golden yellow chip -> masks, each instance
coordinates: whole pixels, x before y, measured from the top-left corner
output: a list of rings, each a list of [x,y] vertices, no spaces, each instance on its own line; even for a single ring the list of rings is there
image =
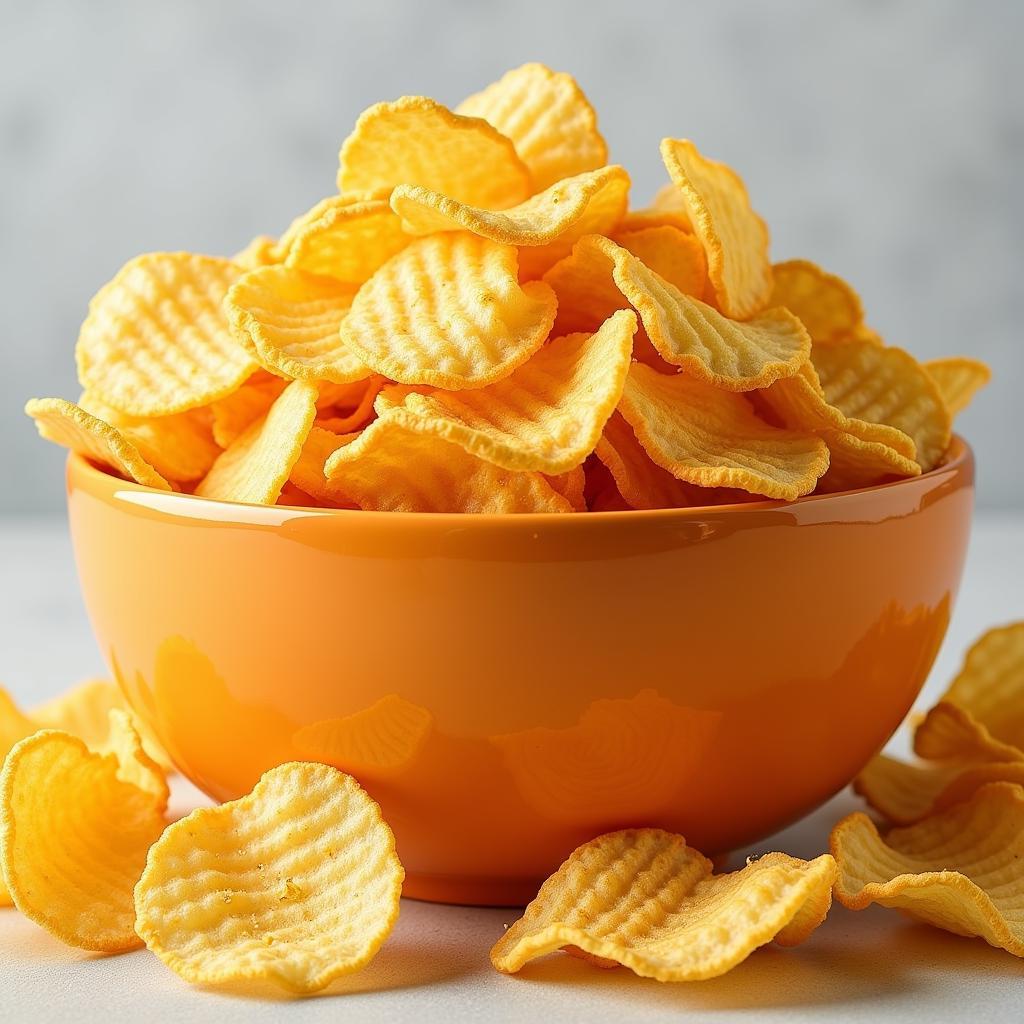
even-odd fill
[[[958,759],[971,762],[1014,761],[1024,758],[1024,748],[1013,743],[1005,742],[993,736],[985,725],[976,719],[970,710],[950,700],[947,695],[932,707],[916,727],[914,735],[914,750],[918,756],[931,760],[947,760]]]
[[[531,175],[509,139],[481,118],[462,116],[426,97],[407,96],[395,101],[379,103],[365,110],[339,151],[338,192],[391,188],[400,184],[419,185],[463,202],[489,209],[504,209],[523,201],[532,193]]]
[[[37,728],[58,729],[78,737],[92,750],[104,749],[110,741],[110,712],[115,709],[127,711],[121,692],[115,684],[107,680],[94,679],[86,681],[32,709],[30,713]]]
[[[340,340],[339,328],[352,303],[356,289],[331,279],[283,266],[271,266],[248,272],[229,289],[224,306],[236,338],[265,369],[289,378],[345,383],[366,379],[371,373]]]
[[[75,349],[81,386],[115,408],[132,416],[164,416],[205,405],[232,392],[253,372],[257,365],[233,337],[221,306],[228,289],[244,271],[232,261],[180,252],[144,254],[130,261],[93,297]]]
[[[704,294],[706,287],[706,263],[703,249],[696,237],[673,226],[666,224],[618,231],[611,236],[614,242],[634,255],[648,268],[684,294],[698,297]]]
[[[29,735],[40,727],[38,722],[24,714],[4,688],[0,686],[0,764],[15,744]]]
[[[267,772],[249,795],[216,807],[199,809],[168,827],[152,849],[135,890],[138,934],[166,965],[188,981],[202,985],[261,978],[298,993],[311,993],[370,962],[397,922],[404,872],[396,854],[394,839],[377,806],[352,778],[324,764],[289,762]]]
[[[251,425],[220,455],[208,474],[194,490],[197,496],[235,502],[272,504],[276,501],[300,454],[315,417],[316,386],[309,382],[296,380],[287,386],[264,417]]]
[[[582,464],[563,473],[553,475],[545,474],[545,479],[554,490],[568,501],[574,512],[581,512],[587,510],[585,494],[586,477]]]
[[[773,289],[770,299],[771,306],[784,306],[799,318],[815,342],[838,341],[850,336],[863,322],[863,310],[859,296],[846,282],[809,261],[797,259],[775,264],[772,269]]]
[[[731,487],[768,497],[792,500],[811,491],[828,466],[828,448],[817,435],[771,427],[758,418],[744,396],[717,389],[683,374],[663,375],[642,364],[632,364],[619,408],[652,460],[680,480],[706,487]]]
[[[518,283],[516,249],[464,232],[451,232],[417,239],[382,267],[359,291],[341,328],[341,338],[357,358],[377,372],[399,383],[434,385],[454,390],[487,385],[508,375],[544,344],[554,320],[557,302],[550,288],[542,282]]]
[[[902,431],[914,440],[917,460],[925,473],[940,463],[948,447],[951,434],[951,418],[935,384],[926,371],[911,355],[895,347],[877,345],[869,341],[848,340],[841,343],[814,345],[811,357],[828,403],[838,408],[848,417],[889,425]]]
[[[246,247],[231,257],[231,261],[244,270],[251,270],[263,266],[271,265],[281,262],[285,255],[280,248],[276,239],[265,235],[260,235],[253,238]]]
[[[685,844],[683,837],[654,829],[631,829],[604,835],[578,848],[543,885],[521,919],[511,926],[491,950],[491,962],[500,971],[513,974],[531,960],[570,945],[591,956],[628,967],[638,975],[664,981],[700,980],[720,976],[747,958],[756,949],[774,940],[781,945],[795,945],[807,939],[827,915],[836,868],[832,856],[824,855],[808,862],[779,853],[768,853],[735,872],[715,876],[711,861]]]
[[[902,910],[925,922],[960,935],[977,936],[1018,956],[1024,956],[1024,923],[1020,911],[1024,880],[1024,788],[1003,781],[981,787],[967,800],[908,827],[891,829],[883,838],[867,816],[858,812],[843,819],[832,831],[831,848],[839,868],[834,892],[840,904],[858,911],[873,903]]]
[[[975,394],[991,380],[991,370],[984,362],[967,357],[950,357],[926,361],[922,365],[935,383],[951,415],[955,417],[970,404]]]
[[[292,224],[282,239],[282,244],[287,246],[285,261],[289,267],[357,286],[366,281],[378,268],[407,244],[409,239],[388,201],[389,189],[375,193],[351,193],[330,197],[320,202]]]
[[[325,405],[325,399],[331,397],[329,392],[325,392],[323,381],[320,386],[320,398],[318,402],[318,425],[337,434],[346,434],[359,429],[367,423],[373,414],[376,397],[387,383],[385,378],[375,375],[362,382],[359,392],[352,392],[343,400],[333,401]]]
[[[602,166],[607,160],[607,147],[597,128],[596,113],[577,83],[569,74],[553,71],[540,63],[529,63],[506,73],[503,77],[480,92],[464,100],[456,109],[456,113],[484,119],[513,141],[517,152],[531,173],[535,190],[542,190],[559,180]]]
[[[650,207],[627,212],[620,225],[619,232],[626,232],[666,226],[673,227],[682,232],[692,235],[693,229],[685,209],[685,204],[681,192],[670,182],[660,190],[654,204]],[[703,246],[701,252],[703,256]]]
[[[828,471],[820,478],[817,489],[818,493],[832,493],[870,486],[892,479],[921,475],[921,467],[916,461],[902,454],[885,443],[865,441],[848,431],[827,429],[820,432],[828,447],[830,460]]]
[[[580,465],[593,450],[622,393],[629,366],[637,317],[630,311],[618,311],[594,334],[576,334],[554,339],[508,377],[482,389],[458,392],[437,391],[426,396],[410,392],[402,406],[389,415],[408,429],[457,444],[471,454],[509,470],[533,470],[554,476]]]
[[[324,469],[327,459],[340,448],[352,442],[358,437],[358,433],[339,434],[315,425],[310,429],[299,457],[291,469],[290,482],[325,505],[336,507],[358,507],[341,487],[326,478]]]
[[[264,416],[287,385],[287,380],[262,369],[258,370],[235,391],[209,406],[212,419],[212,430],[215,441],[220,448],[227,448],[254,422]]]
[[[708,267],[708,278],[719,308],[727,316],[740,320],[750,318],[768,303],[772,290],[772,269],[768,257],[769,235],[765,223],[751,208],[746,189],[740,177],[728,165],[705,158],[690,140],[665,139],[661,145],[662,158],[674,184],[682,194],[685,210],[696,234],[704,246]]]
[[[391,412],[371,423],[355,441],[334,452],[328,459],[324,472],[328,481],[366,510],[409,512],[468,512],[491,513],[572,512],[572,505],[537,472],[510,471],[487,462],[440,438],[408,430]]]
[[[134,886],[142,872],[148,849],[162,832],[168,793],[162,773],[145,753],[124,712],[111,712],[111,728],[121,732],[116,754],[95,754],[78,738],[57,730],[42,730],[21,741],[9,752],[0,775],[0,861],[11,896],[21,912],[64,942],[87,949],[118,953],[142,945],[135,931]]]
[[[117,429],[71,402],[56,398],[30,399],[24,410],[36,423],[40,436],[98,463],[120,475],[142,485],[163,490],[170,490],[171,486],[142,455],[138,448]]]

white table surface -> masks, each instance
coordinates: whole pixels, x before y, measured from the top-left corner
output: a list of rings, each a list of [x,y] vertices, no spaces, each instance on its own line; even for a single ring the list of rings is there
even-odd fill
[[[1024,962],[979,941],[954,937],[878,908],[855,914],[837,906],[811,940],[794,950],[766,946],[725,977],[700,983],[666,985],[636,977],[624,969],[603,971],[560,953],[534,964],[515,977],[501,976],[490,967],[487,952],[515,911],[439,906],[405,900],[395,932],[367,970],[336,983],[319,996],[299,1001],[271,990],[206,990],[189,987],[145,950],[110,958],[67,948],[12,910],[0,910],[0,1022],[144,1020],[148,1022],[319,1021],[347,1019],[365,1022],[414,1019],[420,1024],[466,1020],[509,1021],[583,1020],[590,1023],[657,1020],[680,1014],[693,1021],[821,1022],[853,1021],[926,1023],[941,1020],[998,1022],[1024,1020]],[[64,523],[0,522],[0,679],[21,702],[32,704],[102,669],[80,602]],[[1024,517],[978,518],[965,579],[946,642],[918,707],[927,708],[955,671],[964,647],[989,625],[1024,617]],[[826,849],[829,826],[859,802],[845,792],[807,819],[756,847],[812,857]],[[195,796],[181,786],[176,799],[185,804]],[[906,736],[897,737],[892,749],[906,751]]]

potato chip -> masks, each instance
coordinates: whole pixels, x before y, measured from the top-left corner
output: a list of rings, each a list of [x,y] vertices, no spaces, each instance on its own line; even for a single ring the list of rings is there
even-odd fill
[[[769,497],[790,500],[811,491],[828,466],[828,448],[816,435],[771,427],[758,418],[744,397],[712,387],[683,374],[665,376],[642,364],[632,364],[619,409],[653,461],[682,481],[706,487],[730,487]]]
[[[557,304],[551,289],[541,282],[518,283],[516,250],[469,233],[455,232],[419,238],[382,267],[359,291],[342,326],[341,337],[356,357],[374,370],[394,381],[410,384],[430,384],[454,390],[487,385],[508,375],[541,347],[553,324]]]
[[[397,922],[404,872],[396,854],[394,839],[377,806],[352,778],[324,764],[289,762],[267,772],[248,796],[214,807],[200,809],[168,827],[152,849],[135,891],[138,934],[161,960],[186,980],[199,985],[258,979],[273,982],[295,993],[311,993],[370,962]]]
[[[59,398],[31,399],[25,406],[25,411],[36,423],[40,436],[96,462],[124,477],[145,486],[170,491],[170,485],[142,455],[136,446],[114,427],[72,403]]]
[[[968,357],[949,357],[926,361],[922,365],[934,382],[951,416],[956,416],[970,404],[975,394],[991,380],[991,371],[985,363]]]
[[[86,681],[32,709],[30,713],[37,728],[57,729],[79,737],[91,750],[99,750],[108,746],[110,739],[110,712],[115,709],[127,711],[121,692],[115,684],[107,680],[94,679]]]
[[[542,886],[537,896],[491,950],[491,962],[500,972],[515,973],[531,960],[570,945],[592,956],[627,967],[639,975],[663,981],[701,980],[722,975],[747,958],[755,949],[774,940],[781,945],[795,945],[807,939],[828,914],[836,865],[829,854],[808,862],[779,853],[768,853],[735,872],[715,876],[711,861],[685,844],[684,838],[656,829],[630,829],[604,835],[578,848]]]
[[[260,235],[253,238],[246,247],[231,257],[231,261],[244,270],[249,270],[278,263],[284,258],[284,254],[281,250],[276,239],[265,235]]]
[[[288,267],[309,273],[332,278],[346,284],[358,286],[367,280],[384,263],[408,244],[409,239],[388,201],[390,190],[385,189],[375,193],[349,193],[324,199],[291,225],[282,240],[287,246],[285,262]]]
[[[574,511],[582,512],[587,510],[585,494],[586,478],[582,464],[563,473],[554,475],[544,474],[546,480],[553,490],[566,499]]]
[[[843,340],[863,323],[863,310],[859,296],[846,282],[809,261],[797,259],[775,264],[772,268],[773,290],[769,301],[772,306],[784,306],[799,318],[815,343]]]
[[[244,271],[231,261],[186,253],[150,253],[130,260],[92,300],[75,349],[81,386],[115,408],[132,416],[164,416],[205,405],[232,392],[255,370],[256,364],[234,339],[220,305],[229,288]]]
[[[670,225],[658,225],[629,230],[621,230],[613,234],[612,240],[635,256],[650,270],[686,295],[701,296],[706,288],[706,263],[703,249],[696,237]]]
[[[287,267],[273,266],[251,271],[238,280],[228,292],[224,306],[236,338],[265,369],[289,378],[347,383],[367,379],[372,374],[341,341],[339,328],[352,303],[356,289],[330,279]]]
[[[323,504],[338,507],[358,507],[344,490],[325,477],[324,467],[327,460],[334,452],[355,440],[359,433],[337,434],[314,424],[309,431],[299,457],[291,469],[290,482]]]
[[[884,443],[864,441],[848,431],[830,429],[821,431],[821,435],[829,447],[829,469],[820,479],[816,489],[818,493],[832,493],[870,486],[894,478],[902,478],[920,475],[921,467],[916,461],[907,457]]]
[[[858,812],[845,818],[832,830],[831,848],[839,869],[834,893],[842,905],[858,911],[873,903],[902,910],[929,924],[960,935],[981,937],[994,946],[1024,957],[1024,923],[1020,911],[1024,879],[1024,788],[1003,781],[981,787],[966,801],[908,827],[894,828],[882,837],[867,815]]]
[[[339,151],[338,192],[381,189],[406,184],[432,189],[461,202],[493,210],[511,207],[527,198],[533,189],[530,174],[510,139],[480,118],[463,116],[424,96],[407,96],[391,102],[379,103],[365,110]]]
[[[768,303],[772,290],[772,269],[768,257],[769,235],[765,223],[751,208],[746,189],[740,177],[727,165],[704,158],[690,140],[665,139],[661,145],[662,158],[674,184],[682,194],[686,212],[696,235],[704,245],[708,266],[708,277],[719,309],[728,317],[742,321],[755,314]]]
[[[628,232],[656,227],[671,226],[684,233],[693,235],[693,229],[686,211],[682,194],[673,183],[668,183],[659,192],[654,205],[647,208],[629,211],[620,223],[619,232]],[[703,256],[703,246],[701,250]]]
[[[235,391],[209,406],[212,419],[212,430],[215,442],[222,448],[228,448],[253,423],[265,415],[287,385],[288,381],[267,371],[259,369]]]
[[[373,416],[376,397],[387,383],[385,378],[375,375],[362,382],[362,389],[355,404],[346,403],[336,403],[344,407],[338,408],[334,405],[328,406],[326,413],[322,405],[325,395],[321,382],[321,397],[318,402],[317,425],[338,434],[345,434],[359,429],[367,423]]]
[[[811,357],[828,403],[837,407],[848,417],[896,427],[912,438],[916,447],[916,459],[925,473],[940,462],[948,447],[951,434],[951,419],[935,384],[921,365],[909,354],[895,347],[876,345],[868,341],[849,340],[839,344],[820,344],[813,347]]]
[[[469,512],[490,513],[571,512],[571,504],[538,473],[509,471],[471,455],[459,446],[436,437],[411,431],[394,418],[398,413],[392,412],[371,423],[356,440],[333,453],[328,460],[324,471],[329,482],[354,499],[362,509],[404,512]]]
[[[456,109],[458,114],[482,118],[514,142],[516,151],[529,169],[536,190],[543,190],[559,180],[600,167],[607,162],[607,147],[597,128],[597,115],[572,75],[553,71],[540,63],[529,63],[506,73],[503,77],[480,92],[466,99]]]
[[[296,380],[287,386],[264,417],[253,424],[219,456],[208,474],[194,490],[197,496],[235,502],[274,504],[298,457],[314,420],[317,389],[313,383]]]
[[[8,752],[16,743],[28,736],[39,728],[39,724],[33,719],[27,716],[22,712],[6,690],[0,686],[0,764]]]
[[[509,377],[481,389],[454,393],[438,391],[430,395],[408,394],[401,408],[390,414],[407,429],[458,444],[471,454],[508,470],[536,470],[553,476],[579,466],[596,445],[605,423],[619,401],[629,368],[636,317],[631,311],[618,311],[594,335],[574,334],[552,340]]]
[[[57,730],[42,730],[19,742],[6,758],[0,777],[0,864],[15,905],[26,916],[68,944],[91,950],[119,952],[142,945],[135,931],[134,886],[142,872],[148,849],[162,832],[168,793],[161,771],[147,756],[124,711],[111,711],[111,728],[121,733],[117,754],[95,754],[78,738]]]

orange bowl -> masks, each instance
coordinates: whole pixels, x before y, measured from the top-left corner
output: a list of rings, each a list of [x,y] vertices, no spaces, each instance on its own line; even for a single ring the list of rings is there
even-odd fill
[[[893,733],[919,692],[943,638],[962,570],[974,496],[970,448],[957,438],[945,465],[923,476],[856,492],[722,507],[567,515],[496,516],[381,513],[237,505],[152,490],[113,478],[72,456],[68,473],[70,523],[85,601],[101,650],[129,700],[159,736],[181,771],[216,800],[248,792],[264,770],[289,759],[323,760],[353,774],[381,804],[407,870],[406,894],[429,899],[490,904],[521,904],[574,847],[602,831],[651,824],[681,833],[710,854],[758,840],[804,814],[844,786]]]

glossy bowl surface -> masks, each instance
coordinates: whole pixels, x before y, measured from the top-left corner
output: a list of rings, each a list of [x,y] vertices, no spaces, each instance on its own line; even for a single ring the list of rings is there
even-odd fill
[[[812,809],[845,785],[892,734],[919,692],[943,638],[962,570],[972,511],[973,463],[969,447],[956,439],[947,464],[924,476],[858,492],[716,508],[540,516],[423,515],[247,506],[158,492],[113,478],[74,456],[68,463],[69,516],[82,587],[98,644],[129,699],[158,734],[181,771],[215,799],[233,798],[249,790],[265,769],[289,759],[320,759],[352,773],[379,802],[397,837],[409,895],[456,902],[518,904],[534,896],[539,882],[580,842],[620,826],[655,825],[679,832],[710,854],[758,840]]]

